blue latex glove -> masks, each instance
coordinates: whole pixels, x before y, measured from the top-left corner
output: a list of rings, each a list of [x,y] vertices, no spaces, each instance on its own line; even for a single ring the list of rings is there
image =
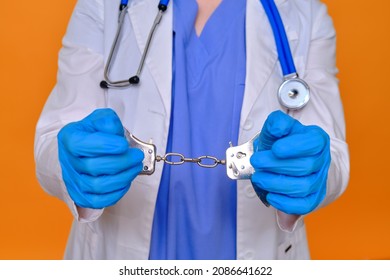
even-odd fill
[[[77,205],[86,208],[91,208],[98,209],[110,206],[114,204],[124,196],[129,189],[132,181],[140,172],[143,167],[142,161],[144,157],[143,152],[136,148],[129,148],[128,144],[124,136],[124,130],[119,118],[113,110],[109,109],[98,109],[82,120],[78,122],[71,123],[63,127],[58,134],[58,145],[59,159],[62,170],[62,176],[70,196]]]
[[[321,202],[325,198],[327,177],[331,159],[330,152],[330,139],[326,132],[318,126],[305,126],[296,120],[281,111],[276,111],[269,115],[264,125],[259,137],[254,143],[254,153],[251,158],[251,163],[255,170],[251,180],[255,190],[266,195],[267,202],[277,209],[285,213],[302,215],[313,211]]]

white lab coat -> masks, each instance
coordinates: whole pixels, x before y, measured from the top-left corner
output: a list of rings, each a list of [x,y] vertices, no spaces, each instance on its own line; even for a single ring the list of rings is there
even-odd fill
[[[148,259],[155,204],[162,171],[162,164],[156,164],[156,172],[151,176],[137,176],[129,191],[116,205],[103,210],[77,209],[68,194],[62,179],[57,153],[57,133],[67,123],[80,120],[97,108],[108,107],[115,109],[126,128],[145,142],[152,138],[159,154],[164,154],[167,142],[171,104],[172,48],[172,4],[168,8],[156,33],[142,73],[140,85],[120,90],[103,90],[98,86],[103,76],[103,68],[116,31],[119,0],[79,0],[72,16],[59,56],[58,81],[47,101],[37,126],[35,144],[36,172],[40,183],[47,192],[66,202],[75,217],[64,258],[81,259]],[[335,63],[335,34],[331,20],[327,14],[326,7],[317,0],[275,0],[284,22],[298,72],[312,88],[311,102],[302,111],[289,113],[304,124],[315,124],[320,126],[330,135],[332,160],[327,183],[327,195],[321,207],[334,200],[345,190],[349,176],[349,158],[345,135],[343,110],[339,95]],[[239,131],[239,144],[249,140],[260,130],[267,116],[274,110],[284,110],[278,102],[276,93],[282,78],[272,31],[265,13],[259,0],[248,0],[246,21],[247,75]],[[298,220],[292,233],[280,229],[274,207],[266,208],[257,197],[249,180],[238,181],[237,216],[237,259],[307,259],[309,254],[303,219]],[[157,11],[157,0],[132,0],[130,5],[118,54],[111,73],[114,80],[131,77],[135,72],[151,26]]]

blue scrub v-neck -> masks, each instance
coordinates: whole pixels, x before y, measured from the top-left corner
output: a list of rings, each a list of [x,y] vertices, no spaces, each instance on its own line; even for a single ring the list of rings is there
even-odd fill
[[[198,8],[195,0],[175,0],[173,4],[173,34],[173,56],[172,108],[167,150],[184,154],[187,157],[198,157],[204,155],[211,155],[221,159],[225,158],[225,152],[230,140],[236,145],[244,89],[246,57],[245,50],[245,11],[246,1],[223,0],[210,17],[199,37],[195,31],[194,24]],[[236,182],[227,178],[225,165],[210,169],[202,168],[194,164],[187,163],[179,166],[165,165],[157,199],[151,239],[150,259],[236,259]]]

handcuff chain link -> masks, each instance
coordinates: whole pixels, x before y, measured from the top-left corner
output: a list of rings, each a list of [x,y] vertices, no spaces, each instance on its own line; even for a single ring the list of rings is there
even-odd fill
[[[162,161],[167,164],[172,165],[180,165],[186,163],[195,163],[204,168],[213,168],[219,165],[219,164],[223,165],[227,164],[225,160],[220,160],[213,156],[208,156],[208,155],[197,157],[199,158],[188,158],[183,155],[183,154],[172,152],[168,153],[167,153],[162,157],[157,155],[156,157],[156,161],[158,162]],[[201,161],[207,159],[213,161],[210,163],[201,163],[203,162]],[[174,161],[174,157],[178,157],[178,160]]]

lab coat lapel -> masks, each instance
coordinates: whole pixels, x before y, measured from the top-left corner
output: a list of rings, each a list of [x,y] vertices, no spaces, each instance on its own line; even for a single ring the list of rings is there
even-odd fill
[[[277,53],[272,30],[264,10],[259,0],[247,0],[246,23],[246,33],[247,59],[246,74],[247,72],[245,95],[243,102],[241,118],[241,125],[245,122],[249,114],[254,102],[262,90],[273,70],[277,61]],[[170,112],[171,100],[172,58],[172,5],[169,5],[155,33],[144,67],[148,67],[160,93],[166,112]],[[157,12],[156,1],[152,0],[135,0],[130,3],[129,13],[137,43],[141,51],[143,51],[146,43],[149,32]],[[287,0],[274,0],[277,6],[282,4]]]
[[[171,97],[172,61],[172,5],[169,5],[167,10],[164,13],[163,17],[154,34],[146,60],[144,67],[148,67],[163,101],[166,113],[170,113]],[[157,7],[158,3],[157,1],[149,0],[137,0],[132,2],[129,8],[129,14],[138,46],[141,52],[144,50],[150,30],[158,11]]]
[[[255,101],[258,97],[274,69],[278,58],[271,26],[262,5],[259,0],[247,0],[246,21],[246,48],[247,56],[245,93],[243,103],[241,117],[241,128],[246,120]],[[278,5],[282,4],[286,0],[277,0],[274,2]]]

